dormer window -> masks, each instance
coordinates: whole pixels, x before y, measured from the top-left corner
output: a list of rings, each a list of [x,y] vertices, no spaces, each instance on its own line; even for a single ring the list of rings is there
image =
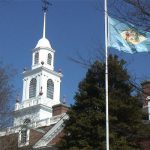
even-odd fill
[[[37,81],[34,77],[32,80],[31,78],[29,89],[29,98],[37,97],[36,96],[36,87]]]
[[[52,56],[49,52],[47,60],[47,64],[51,65],[52,57]]]
[[[51,99],[53,99],[54,89],[54,84],[52,80],[50,79],[48,79],[47,84],[47,97]]]
[[[27,124],[31,123],[31,120],[28,118],[24,120],[24,125],[29,125]]]
[[[30,131],[28,127],[29,123],[31,122],[30,119],[26,118],[28,119],[25,119],[23,124],[19,133],[18,146],[21,147],[29,145],[29,133]]]
[[[25,144],[27,141],[27,127],[26,129],[25,127],[21,129],[21,144]]]
[[[39,62],[39,54],[40,53],[36,52],[34,58],[34,64],[38,64]]]

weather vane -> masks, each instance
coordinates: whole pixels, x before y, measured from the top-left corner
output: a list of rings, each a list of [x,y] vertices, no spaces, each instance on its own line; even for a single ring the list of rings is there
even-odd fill
[[[53,4],[48,2],[50,1],[46,0],[42,0],[43,4],[42,10],[45,12],[48,11],[48,5],[52,5]]]

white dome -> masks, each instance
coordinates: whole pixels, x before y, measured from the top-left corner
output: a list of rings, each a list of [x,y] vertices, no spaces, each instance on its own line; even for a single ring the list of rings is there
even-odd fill
[[[51,48],[51,46],[49,40],[46,38],[41,38],[38,42],[35,48],[44,47]]]

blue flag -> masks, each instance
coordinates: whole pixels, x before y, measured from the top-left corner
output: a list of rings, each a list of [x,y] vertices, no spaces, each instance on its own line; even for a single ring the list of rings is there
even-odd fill
[[[120,51],[123,51],[129,53],[133,53],[131,54],[138,52],[150,52],[150,32],[146,32],[141,30],[137,30],[133,24],[127,23],[127,24],[113,18],[110,18],[109,16],[109,31],[108,29],[109,35],[109,39],[108,46],[111,47],[112,47]]]

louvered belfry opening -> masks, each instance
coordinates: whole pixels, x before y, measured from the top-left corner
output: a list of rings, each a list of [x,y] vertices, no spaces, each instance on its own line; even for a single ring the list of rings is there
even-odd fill
[[[50,79],[48,79],[47,84],[47,97],[51,99],[53,99],[54,89],[54,84],[52,80]]]
[[[34,77],[33,80],[32,78],[30,82],[29,93],[29,98],[30,98],[36,97],[36,87],[37,81]]]

